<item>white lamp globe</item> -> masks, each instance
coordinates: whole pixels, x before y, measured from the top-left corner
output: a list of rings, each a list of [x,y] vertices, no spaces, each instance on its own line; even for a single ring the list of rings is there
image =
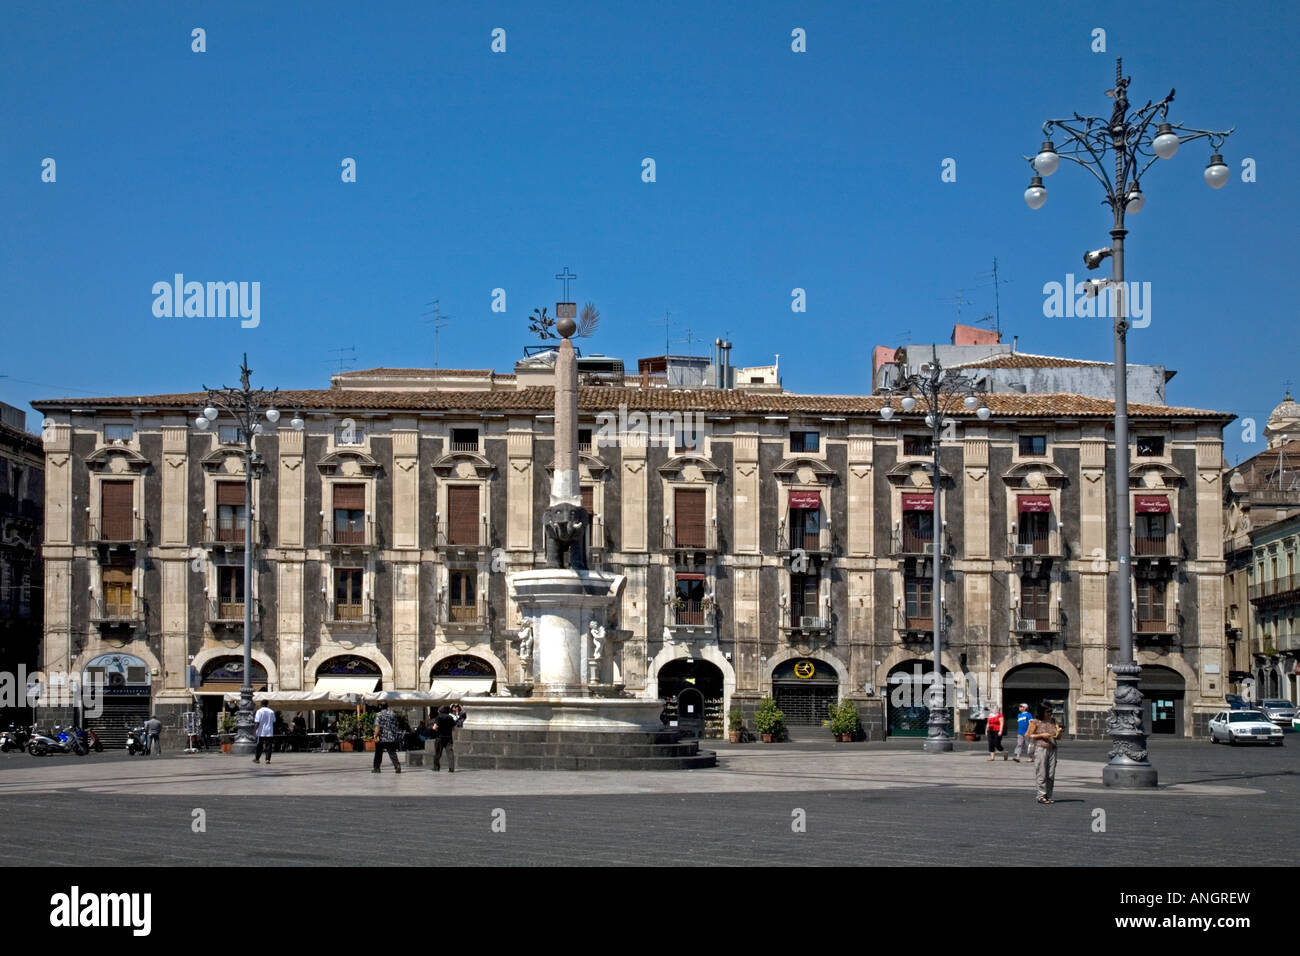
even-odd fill
[[[252,433],[256,435],[262,434],[264,429],[261,423],[254,423],[252,427]]]
[[[1140,191],[1140,187],[1135,183],[1126,196],[1125,209],[1127,213],[1137,213],[1141,211],[1145,203],[1145,195]]]
[[[1031,185],[1025,191],[1024,196],[1026,203],[1032,210],[1036,210],[1042,207],[1045,203],[1047,199],[1047,192],[1045,188],[1042,184],[1042,180],[1040,176],[1034,176],[1031,181]]]
[[[966,409],[973,409],[977,406],[978,402],[975,396],[969,395],[962,401]]]
[[[301,416],[296,414],[294,418],[291,421],[291,427],[297,431],[302,431],[305,426],[305,422]]]
[[[1043,176],[1050,176],[1056,171],[1059,165],[1060,158],[1050,140],[1044,143],[1033,161],[1033,166],[1036,172]]]
[[[1152,149],[1159,158],[1164,159],[1172,158],[1179,148],[1180,142],[1179,137],[1173,132],[1170,123],[1161,123],[1158,127],[1156,136],[1152,142]]]
[[[1223,187],[1230,177],[1230,171],[1219,153],[1214,153],[1203,174],[1206,183],[1212,188],[1217,190]]]
[[[271,408],[266,411],[265,416],[273,425],[278,422],[282,414],[276,408]]]
[[[212,406],[208,406],[203,411],[204,417],[211,421],[215,420],[218,416],[219,410]]]
[[[934,427],[935,416],[931,413],[927,413],[925,417],[925,424],[929,427]]]
[[[208,419],[202,415],[198,415],[195,420],[195,427],[201,431],[207,430],[210,423]]]
[[[987,420],[990,416],[990,411],[986,406],[981,406],[977,411],[977,415],[980,420]]]
[[[891,420],[894,414],[894,411],[892,407],[887,405],[880,410],[880,415],[883,420]]]
[[[905,412],[911,412],[915,408],[916,402],[914,398],[910,396],[907,396],[902,399],[900,404]]]

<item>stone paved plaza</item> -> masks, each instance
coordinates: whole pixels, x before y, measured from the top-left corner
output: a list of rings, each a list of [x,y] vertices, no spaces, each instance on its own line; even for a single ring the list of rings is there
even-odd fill
[[[472,771],[436,774],[422,768],[372,775],[369,754],[279,754],[268,768],[227,754],[146,758],[115,754],[39,759],[16,753],[0,757],[0,863],[72,865],[370,864],[427,865],[687,865],[742,864],[989,865],[1012,864],[1217,866],[1239,864],[1287,865],[1299,831],[1295,810],[1300,792],[1300,741],[1290,736],[1285,748],[1234,749],[1190,741],[1159,742],[1152,753],[1163,783],[1158,792],[1110,792],[1099,785],[1106,744],[1074,742],[1062,749],[1054,806],[1034,804],[1030,765],[988,761],[979,746],[959,743],[951,756],[924,755],[918,739],[870,745],[805,742],[765,746],[720,744],[718,768],[677,773]],[[78,840],[63,839],[52,820],[76,825]],[[207,832],[192,831],[195,809],[202,809]],[[1105,811],[1106,832],[1093,832],[1097,809]],[[805,833],[792,828],[797,809],[806,815]]]

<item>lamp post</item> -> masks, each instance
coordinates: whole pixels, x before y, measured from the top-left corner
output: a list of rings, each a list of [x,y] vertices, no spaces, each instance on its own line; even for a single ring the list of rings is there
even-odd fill
[[[1103,775],[1104,785],[1127,788],[1155,787],[1158,773],[1149,762],[1143,728],[1143,701],[1139,686],[1140,670],[1133,657],[1132,624],[1126,340],[1127,328],[1124,281],[1125,214],[1139,212],[1146,202],[1139,181],[1158,159],[1171,159],[1182,143],[1207,138],[1213,151],[1203,176],[1210,188],[1220,189],[1231,175],[1219,151],[1230,132],[1201,130],[1169,123],[1167,114],[1174,97],[1173,89],[1164,99],[1130,111],[1126,92],[1130,79],[1122,76],[1122,60],[1117,59],[1115,88],[1105,94],[1115,100],[1110,118],[1074,116],[1068,119],[1050,119],[1042,125],[1045,141],[1035,157],[1024,157],[1035,171],[1024,199],[1031,209],[1040,209],[1048,197],[1041,177],[1053,175],[1063,158],[1086,168],[1102,184],[1113,215],[1111,247],[1087,252],[1083,258],[1088,269],[1096,269],[1107,256],[1113,260],[1111,280],[1090,280],[1084,291],[1089,296],[1099,295],[1103,288],[1113,289],[1115,374],[1115,464],[1114,479],[1119,662],[1113,666],[1116,677],[1115,699],[1106,722],[1113,744]],[[1064,137],[1059,145],[1052,140]]]
[[[272,403],[279,390],[252,389],[250,380],[252,372],[247,366],[246,352],[241,367],[240,387],[204,388],[207,393],[206,405],[194,423],[198,430],[206,431],[223,412],[237,423],[242,437],[245,485],[244,508],[243,629],[243,680],[240,690],[240,702],[236,720],[236,737],[231,752],[246,754],[254,752],[256,744],[253,732],[253,719],[251,673],[253,536],[252,532],[254,515],[252,486],[254,469],[262,464],[262,457],[255,452],[254,438],[264,432],[263,417],[273,426],[279,421],[280,413]],[[301,416],[295,415],[291,427],[300,431],[305,426]]]
[[[925,423],[931,432],[932,516],[932,545],[931,574],[932,579],[933,677],[930,693],[927,737],[922,750],[928,753],[952,752],[951,723],[941,665],[943,625],[942,576],[943,551],[942,486],[940,466],[940,447],[944,431],[956,423],[947,416],[961,406],[975,413],[982,422],[989,418],[991,412],[975,395],[975,381],[968,376],[943,368],[934,349],[931,361],[921,366],[919,374],[906,375],[890,392],[903,395],[899,403],[904,413],[913,413],[919,399],[924,403]],[[895,411],[888,399],[880,414],[883,421],[891,421]]]

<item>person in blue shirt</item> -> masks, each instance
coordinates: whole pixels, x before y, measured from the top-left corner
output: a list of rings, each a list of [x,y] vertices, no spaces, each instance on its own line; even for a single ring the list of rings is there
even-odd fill
[[[1017,742],[1012,759],[1018,763],[1022,754],[1027,757],[1031,756],[1026,738],[1029,724],[1032,718],[1028,704],[1022,702],[1018,707],[1017,722]]]

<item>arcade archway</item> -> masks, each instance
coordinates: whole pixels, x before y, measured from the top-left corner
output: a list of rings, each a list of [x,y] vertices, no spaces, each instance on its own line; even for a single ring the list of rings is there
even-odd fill
[[[659,696],[665,701],[664,715],[668,725],[696,736],[718,738],[722,737],[724,729],[723,713],[724,689],[724,674],[714,663],[697,658],[680,658],[667,663],[659,670],[657,680]]]
[[[828,707],[837,702],[839,697],[839,674],[833,665],[819,658],[802,657],[788,660],[777,665],[772,674],[773,697],[785,716],[785,724],[790,727],[820,727],[828,717]]]
[[[901,737],[926,737],[928,733],[930,692],[934,682],[932,661],[915,659],[898,663],[892,668],[887,676],[887,735]],[[949,708],[954,697],[951,673],[947,668],[941,668],[940,677],[944,684]],[[950,725],[949,732],[950,737],[955,733],[955,727]]]

